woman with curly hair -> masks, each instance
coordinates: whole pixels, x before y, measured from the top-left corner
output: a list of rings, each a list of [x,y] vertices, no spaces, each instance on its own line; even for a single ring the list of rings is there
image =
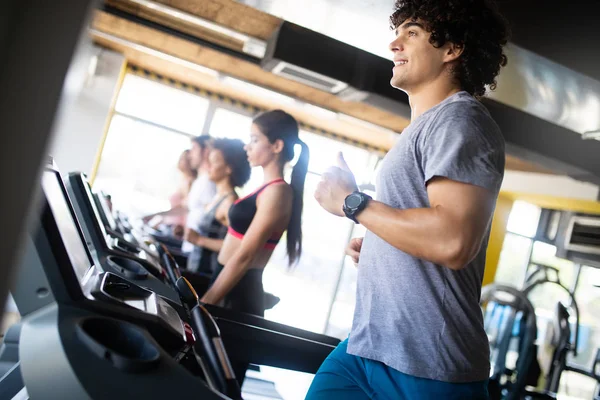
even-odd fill
[[[489,347],[479,303],[492,216],[503,178],[505,157],[504,141],[500,130],[478,98],[489,88],[494,90],[496,76],[507,61],[502,49],[507,42],[508,28],[494,4],[487,0],[399,0],[391,17],[395,38],[390,45],[394,63],[391,85],[408,93],[411,110],[411,122],[384,159],[377,184],[377,201],[358,191],[354,178],[341,156],[337,165],[326,172],[314,195],[322,207],[334,215],[345,216],[367,228],[366,237],[353,240],[346,251],[358,265],[357,296],[353,325],[349,336],[326,359],[314,379],[306,399],[488,399],[487,382],[490,370]]]
[[[234,189],[243,187],[250,178],[251,168],[246,156],[243,143],[240,139],[219,138],[212,141],[210,152],[208,156],[208,177],[216,186],[216,194],[208,205],[200,223],[198,231],[187,227],[184,239],[196,246],[196,250],[189,255],[187,271],[203,273],[211,276],[217,268],[217,258],[223,244],[229,225],[228,211],[238,197]]]

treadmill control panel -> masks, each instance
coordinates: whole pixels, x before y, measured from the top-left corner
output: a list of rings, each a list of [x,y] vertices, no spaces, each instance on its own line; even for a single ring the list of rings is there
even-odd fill
[[[89,296],[100,301],[104,301],[134,308],[141,311],[155,316],[165,323],[173,335],[175,335],[184,342],[188,341],[184,325],[178,313],[165,299],[153,292],[137,285],[115,274],[108,272],[100,272],[91,276],[86,285],[89,289]]]

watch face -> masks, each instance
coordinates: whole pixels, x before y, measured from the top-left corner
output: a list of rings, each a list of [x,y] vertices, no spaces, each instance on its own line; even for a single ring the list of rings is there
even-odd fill
[[[355,194],[348,196],[346,200],[346,206],[349,208],[355,208],[359,206],[362,200],[361,196],[356,194]]]

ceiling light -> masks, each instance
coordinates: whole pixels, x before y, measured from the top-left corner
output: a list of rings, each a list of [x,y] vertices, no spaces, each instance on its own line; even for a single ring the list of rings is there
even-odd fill
[[[204,19],[186,12],[181,11],[175,8],[167,6],[157,2],[148,0],[128,0],[131,2],[146,8],[171,17],[178,20],[189,24],[198,26],[224,36],[240,41],[244,44],[242,49],[245,53],[262,59],[266,51],[266,42],[236,31],[218,24],[212,21]]]
[[[116,36],[99,31],[95,29],[90,29],[90,33],[95,36],[111,42],[154,57],[194,70],[201,73],[215,77],[219,76],[218,72],[212,69],[203,66],[159,51]]]

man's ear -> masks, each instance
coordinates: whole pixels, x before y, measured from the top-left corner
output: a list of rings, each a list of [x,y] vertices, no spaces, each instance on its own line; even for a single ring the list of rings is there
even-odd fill
[[[458,45],[451,42],[447,42],[447,48],[444,55],[444,62],[452,62],[458,59],[462,54],[464,50],[464,45]]]

